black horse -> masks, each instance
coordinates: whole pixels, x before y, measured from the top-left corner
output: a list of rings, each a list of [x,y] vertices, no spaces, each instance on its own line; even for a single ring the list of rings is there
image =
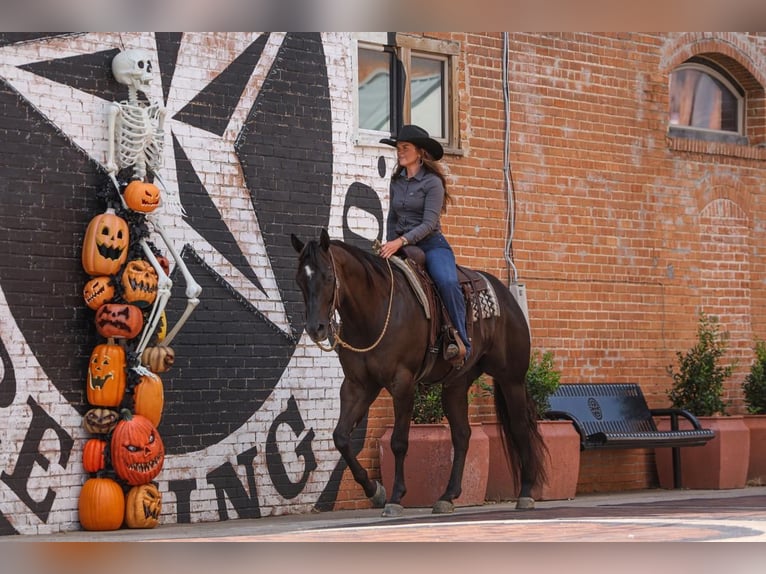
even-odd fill
[[[425,374],[424,383],[442,384],[442,405],[450,426],[454,455],[450,479],[442,496],[433,506],[433,513],[446,513],[454,511],[453,500],[461,494],[462,475],[471,431],[468,416],[468,391],[473,381],[482,373],[492,375],[494,382],[494,402],[508,456],[520,480],[521,489],[516,508],[534,508],[531,490],[536,483],[545,479],[543,460],[545,449],[538,431],[534,405],[526,389],[525,378],[530,358],[530,333],[522,309],[507,288],[495,277],[483,273],[494,291],[499,309],[499,314],[472,323],[472,353],[467,363],[457,368],[439,356],[431,360],[430,323],[419,299],[402,271],[389,261],[338,240],[331,240],[323,228],[319,239],[304,243],[292,234],[292,245],[299,254],[296,281],[302,292],[306,311],[306,330],[312,340],[326,350],[336,349],[344,374],[340,395],[340,416],[333,435],[335,445],[374,507],[384,507],[383,516],[396,516],[402,513],[401,499],[405,495],[404,464],[417,381]],[[391,446],[395,461],[395,473],[390,500],[379,482],[371,480],[352,452],[350,435],[384,387],[393,399],[395,417]],[[341,322],[339,327],[335,319],[336,311]],[[430,363],[424,374],[424,364],[428,359]]]

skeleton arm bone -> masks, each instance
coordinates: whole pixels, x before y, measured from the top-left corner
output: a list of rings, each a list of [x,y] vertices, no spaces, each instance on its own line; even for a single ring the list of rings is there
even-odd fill
[[[179,268],[184,278],[186,286],[185,294],[187,298],[187,305],[182,315],[178,321],[162,342],[163,345],[169,345],[193,311],[199,303],[199,296],[202,291],[201,286],[196,282],[180,256],[176,252],[161,226],[152,218],[148,218],[154,226],[155,230],[161,237]]]
[[[112,102],[109,107],[108,122],[108,151],[107,156],[106,169],[109,174],[114,175],[118,170],[118,168],[115,157],[116,127],[118,119],[121,114],[121,108],[120,104],[116,102]],[[119,186],[116,187],[119,191]]]
[[[141,356],[155,330],[170,297],[172,286],[172,280],[165,273],[154,254],[144,239],[139,242],[149,262],[155,270],[158,275],[158,291],[140,340],[136,349],[137,357]]]

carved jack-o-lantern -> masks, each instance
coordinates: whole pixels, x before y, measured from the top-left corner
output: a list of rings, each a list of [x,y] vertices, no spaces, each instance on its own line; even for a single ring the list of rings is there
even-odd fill
[[[175,357],[174,351],[171,347],[161,345],[153,347],[147,347],[142,354],[141,360],[142,364],[150,369],[153,373],[162,373],[167,371],[173,366]]]
[[[86,283],[83,289],[83,295],[86,305],[91,309],[96,310],[103,304],[111,302],[115,295],[115,288],[109,276],[99,276],[93,278]]]
[[[134,486],[129,490],[126,501],[125,516],[125,524],[130,528],[153,528],[158,525],[162,507],[161,494],[156,485],[152,483],[145,484]]]
[[[83,428],[87,431],[93,434],[107,434],[113,430],[119,421],[119,414],[113,410],[99,407],[88,410],[83,418]]]
[[[90,359],[87,380],[87,399],[90,404],[96,406],[112,407],[119,406],[123,398],[126,385],[126,355],[124,350],[120,345],[107,343],[97,345],[92,352]]]
[[[111,455],[112,465],[118,476],[130,485],[145,484],[152,481],[160,472],[164,462],[165,452],[163,442],[155,426],[144,416],[130,413],[126,408],[123,412],[123,419],[119,421],[112,434],[111,445]]]
[[[87,274],[95,276],[116,274],[125,262],[128,256],[129,238],[129,232],[127,222],[118,216],[113,209],[108,208],[105,212],[93,218],[87,227],[82,250],[82,264]]]
[[[137,306],[129,304],[109,303],[101,306],[96,313],[95,320],[96,328],[99,334],[104,338],[127,339],[135,338],[142,330],[144,323],[143,313]]]
[[[122,273],[123,297],[127,302],[132,303],[142,308],[150,306],[156,298],[158,287],[158,277],[156,272],[149,262],[139,259],[128,262]]]
[[[158,187],[151,183],[138,180],[134,180],[124,189],[124,199],[127,206],[132,210],[143,213],[148,213],[152,212],[159,206],[160,200],[160,191]]]

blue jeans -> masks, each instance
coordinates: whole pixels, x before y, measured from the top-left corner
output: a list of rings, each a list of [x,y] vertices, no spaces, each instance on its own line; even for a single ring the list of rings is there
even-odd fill
[[[443,234],[435,232],[416,244],[424,251],[426,258],[426,268],[437,288],[449,316],[453,324],[464,343],[468,354],[471,347],[466,329],[466,309],[464,296],[458,281],[455,257],[451,247]]]

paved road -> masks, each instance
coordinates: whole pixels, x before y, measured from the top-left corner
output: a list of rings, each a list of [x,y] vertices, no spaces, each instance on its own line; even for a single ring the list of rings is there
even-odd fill
[[[166,524],[150,530],[122,530],[111,532],[90,532],[78,531],[53,535],[4,537],[15,541],[122,542],[144,541],[227,542],[562,542],[702,542],[710,541],[766,542],[766,487],[749,487],[745,489],[721,491],[680,491],[658,490],[598,495],[583,495],[569,501],[539,502],[535,511],[517,511],[512,503],[490,504],[478,507],[459,507],[452,515],[431,515],[429,509],[406,509],[402,518],[381,518],[379,510],[344,511],[196,524]]]
[[[657,490],[599,495],[581,495],[570,501],[539,502],[535,511],[516,511],[511,503],[458,508],[453,515],[431,515],[429,509],[406,509],[403,518],[383,519],[379,510],[344,511],[198,524],[166,524],[150,530],[120,530],[112,532],[77,531],[52,535],[0,537],[0,573],[80,574],[99,565],[111,574],[134,574],[138,570],[192,574],[256,574],[260,573],[361,574],[475,574],[486,573],[640,574],[673,572],[677,574],[762,574],[766,569],[766,486],[726,491],[675,491]],[[690,544],[701,542],[753,542],[757,544]],[[163,544],[128,544],[134,542],[151,542]],[[68,544],[100,542],[107,544]]]

